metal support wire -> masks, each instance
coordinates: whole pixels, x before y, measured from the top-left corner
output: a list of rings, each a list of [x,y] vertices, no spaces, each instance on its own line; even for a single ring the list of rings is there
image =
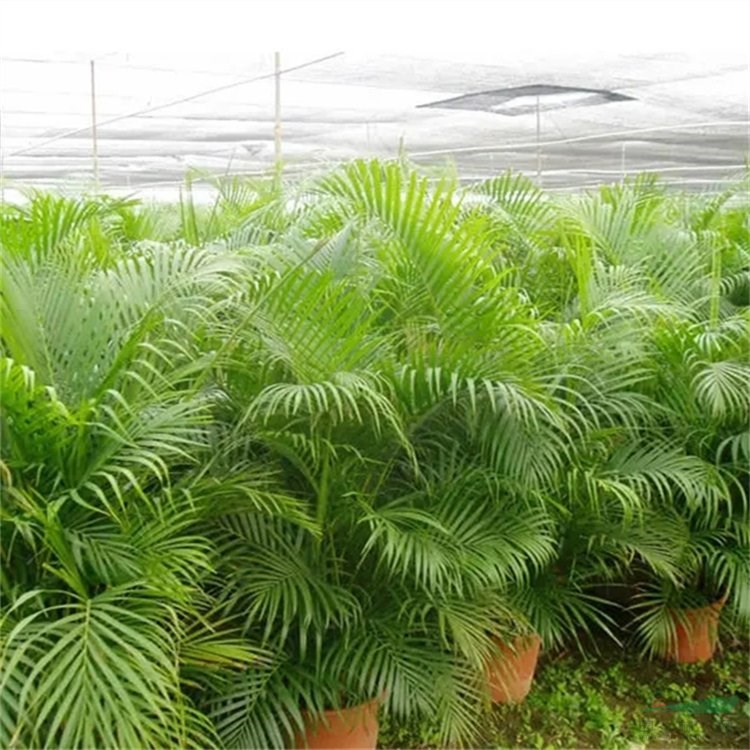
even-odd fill
[[[241,86],[269,79],[276,76],[292,72],[342,56],[344,52],[342,51],[311,60],[279,71],[261,75],[216,87],[185,97],[160,104],[152,107],[148,107],[137,110],[105,120],[99,123],[100,127],[124,120],[192,101],[212,94],[217,93]],[[32,144],[27,147],[8,153],[9,157],[21,155],[71,136],[87,132],[91,129],[90,125],[81,128],[63,133],[39,143]]]
[[[542,147],[610,138],[614,138],[639,134],[721,126],[739,126],[746,127],[750,126],[750,119],[746,120],[732,120],[691,123],[613,131],[546,141],[540,142]],[[514,143],[498,146],[479,146],[429,150],[411,153],[410,157],[414,158],[467,153],[474,153],[478,154],[509,151],[526,148],[536,148],[538,144],[536,140],[528,142]]]

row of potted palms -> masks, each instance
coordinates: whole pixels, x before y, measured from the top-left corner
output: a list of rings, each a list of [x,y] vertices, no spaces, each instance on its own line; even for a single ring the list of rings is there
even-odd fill
[[[177,214],[124,201],[35,195],[23,206],[2,208],[2,476],[3,596],[0,742],[6,746],[222,746],[226,747],[375,746],[378,706],[396,718],[437,717],[445,743],[469,741],[488,701],[520,700],[529,689],[538,650],[584,640],[594,630],[621,637],[619,610],[626,609],[645,653],[687,660],[709,658],[720,604],[728,625],[744,628],[750,618],[750,535],[746,502],[749,209],[731,192],[709,198],[669,195],[649,177],[584,196],[551,200],[524,178],[508,175],[460,190],[451,180],[429,181],[405,163],[355,162],[320,178],[285,187],[221,180],[215,205],[201,208],[186,197]]]

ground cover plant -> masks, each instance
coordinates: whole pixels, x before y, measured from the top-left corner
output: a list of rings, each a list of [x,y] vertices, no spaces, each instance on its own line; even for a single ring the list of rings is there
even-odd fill
[[[493,743],[485,667],[501,643],[528,632],[540,635],[545,654],[590,650],[593,637],[630,645],[646,661],[671,655],[679,611],[722,600],[721,631],[746,643],[750,609],[750,526],[748,522],[748,310],[750,306],[750,210],[747,175],[719,196],[671,194],[651,177],[577,196],[550,197],[522,176],[506,175],[468,187],[425,177],[401,162],[353,162],[321,177],[289,184],[220,180],[214,205],[196,206],[187,188],[179,207],[157,209],[127,200],[32,193],[27,204],[0,208],[0,270],[2,431],[0,744],[9,747],[285,747],[322,711],[379,699],[387,732],[429,721],[431,744]],[[521,733],[502,742],[541,742]]]
[[[496,706],[484,720],[473,746],[499,748],[603,748],[607,750],[622,748],[745,748],[750,738],[750,698],[748,678],[748,654],[744,644],[727,640],[721,652],[710,664],[670,665],[658,662],[645,662],[635,654],[603,644],[599,651],[593,650],[584,657],[564,650],[543,658],[538,679],[531,694],[523,704]],[[379,746],[386,748],[433,748],[440,738],[435,723],[423,718],[406,723],[386,722],[381,728]]]

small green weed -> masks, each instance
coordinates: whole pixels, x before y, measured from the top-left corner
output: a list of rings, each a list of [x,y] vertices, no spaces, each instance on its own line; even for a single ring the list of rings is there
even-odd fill
[[[523,704],[494,706],[486,715],[473,746],[485,748],[534,748],[538,750],[557,750],[563,748],[601,748],[605,750],[645,750],[649,748],[746,748],[750,742],[750,697],[748,693],[748,648],[734,648],[721,651],[710,664],[674,665],[658,661],[646,662],[624,652],[611,653],[597,658],[566,655],[542,659],[531,692]],[[384,723],[380,737],[381,746],[391,748],[437,748],[437,730],[426,721],[417,726],[402,727]]]

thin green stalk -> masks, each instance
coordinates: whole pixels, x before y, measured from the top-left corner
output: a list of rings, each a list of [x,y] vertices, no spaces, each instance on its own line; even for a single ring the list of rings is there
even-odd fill
[[[318,494],[316,512],[316,522],[321,531],[327,515],[328,503],[330,492],[330,452],[326,449],[324,452],[323,464],[320,481],[318,487]]]
[[[719,322],[720,302],[721,266],[721,250],[717,242],[712,242],[711,290],[709,318],[710,325],[712,329],[716,328]]]

